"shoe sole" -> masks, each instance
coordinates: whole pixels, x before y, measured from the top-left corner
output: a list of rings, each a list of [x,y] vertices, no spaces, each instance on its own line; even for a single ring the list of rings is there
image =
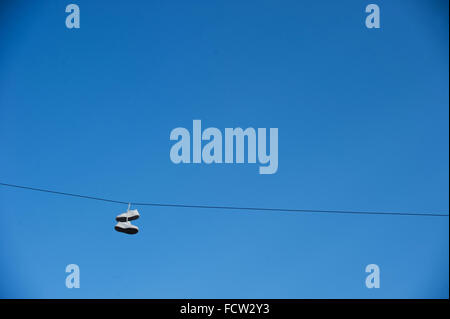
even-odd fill
[[[125,217],[116,217],[116,221],[121,222],[126,222],[127,220],[127,218]],[[133,216],[128,218],[128,222],[129,221],[135,220],[139,218],[139,215],[135,215]]]
[[[115,229],[116,231],[128,234],[136,234],[138,231],[138,229],[131,228],[125,229],[115,226]]]

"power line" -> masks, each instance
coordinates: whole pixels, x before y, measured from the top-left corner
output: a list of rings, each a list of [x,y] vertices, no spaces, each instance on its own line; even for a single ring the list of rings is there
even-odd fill
[[[179,208],[217,209],[226,210],[264,211],[277,212],[311,213],[345,214],[368,215],[387,215],[410,216],[448,217],[448,214],[436,213],[423,213],[401,212],[373,211],[356,211],[334,210],[295,209],[273,208],[242,207],[230,206],[193,205],[160,203],[140,202],[129,202],[109,199],[91,196],[77,194],[44,189],[19,185],[9,184],[0,182],[0,186],[30,190],[55,194],[60,195],[107,202],[121,204],[130,204],[136,206],[172,207]]]

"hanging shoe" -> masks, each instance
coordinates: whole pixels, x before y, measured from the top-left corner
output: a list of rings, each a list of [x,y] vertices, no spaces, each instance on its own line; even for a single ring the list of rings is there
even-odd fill
[[[137,226],[133,225],[129,222],[128,221],[126,222],[118,222],[115,227],[115,230],[119,232],[122,232],[128,234],[136,234],[139,230]]]
[[[137,209],[133,209],[135,210],[129,210],[126,212],[121,214],[116,217],[116,221],[121,222],[130,221],[138,219],[140,215]]]

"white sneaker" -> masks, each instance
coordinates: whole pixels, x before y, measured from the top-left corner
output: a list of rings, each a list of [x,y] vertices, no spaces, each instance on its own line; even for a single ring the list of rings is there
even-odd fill
[[[129,222],[118,222],[115,227],[115,230],[119,232],[122,232],[128,234],[136,234],[138,231],[139,230],[137,226],[133,225]]]
[[[121,222],[123,222],[135,220],[139,218],[139,213],[137,209],[133,209],[135,210],[129,210],[126,212],[121,214],[116,217],[116,221]]]

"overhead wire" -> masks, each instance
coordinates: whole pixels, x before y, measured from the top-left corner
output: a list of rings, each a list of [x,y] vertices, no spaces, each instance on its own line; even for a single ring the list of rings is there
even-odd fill
[[[78,194],[27,186],[12,184],[0,182],[0,186],[23,189],[28,190],[49,193],[57,195],[75,197],[79,198],[106,202],[120,204],[138,206],[168,207],[179,208],[211,209],[222,210],[258,211],[275,212],[300,213],[332,214],[342,214],[365,215],[386,215],[409,216],[441,217],[448,217],[448,214],[440,213],[428,213],[406,212],[378,211],[366,211],[344,210],[329,210],[307,209],[276,208],[260,207],[218,206],[220,205],[194,205],[170,203],[142,202],[123,201],[87,195]]]

